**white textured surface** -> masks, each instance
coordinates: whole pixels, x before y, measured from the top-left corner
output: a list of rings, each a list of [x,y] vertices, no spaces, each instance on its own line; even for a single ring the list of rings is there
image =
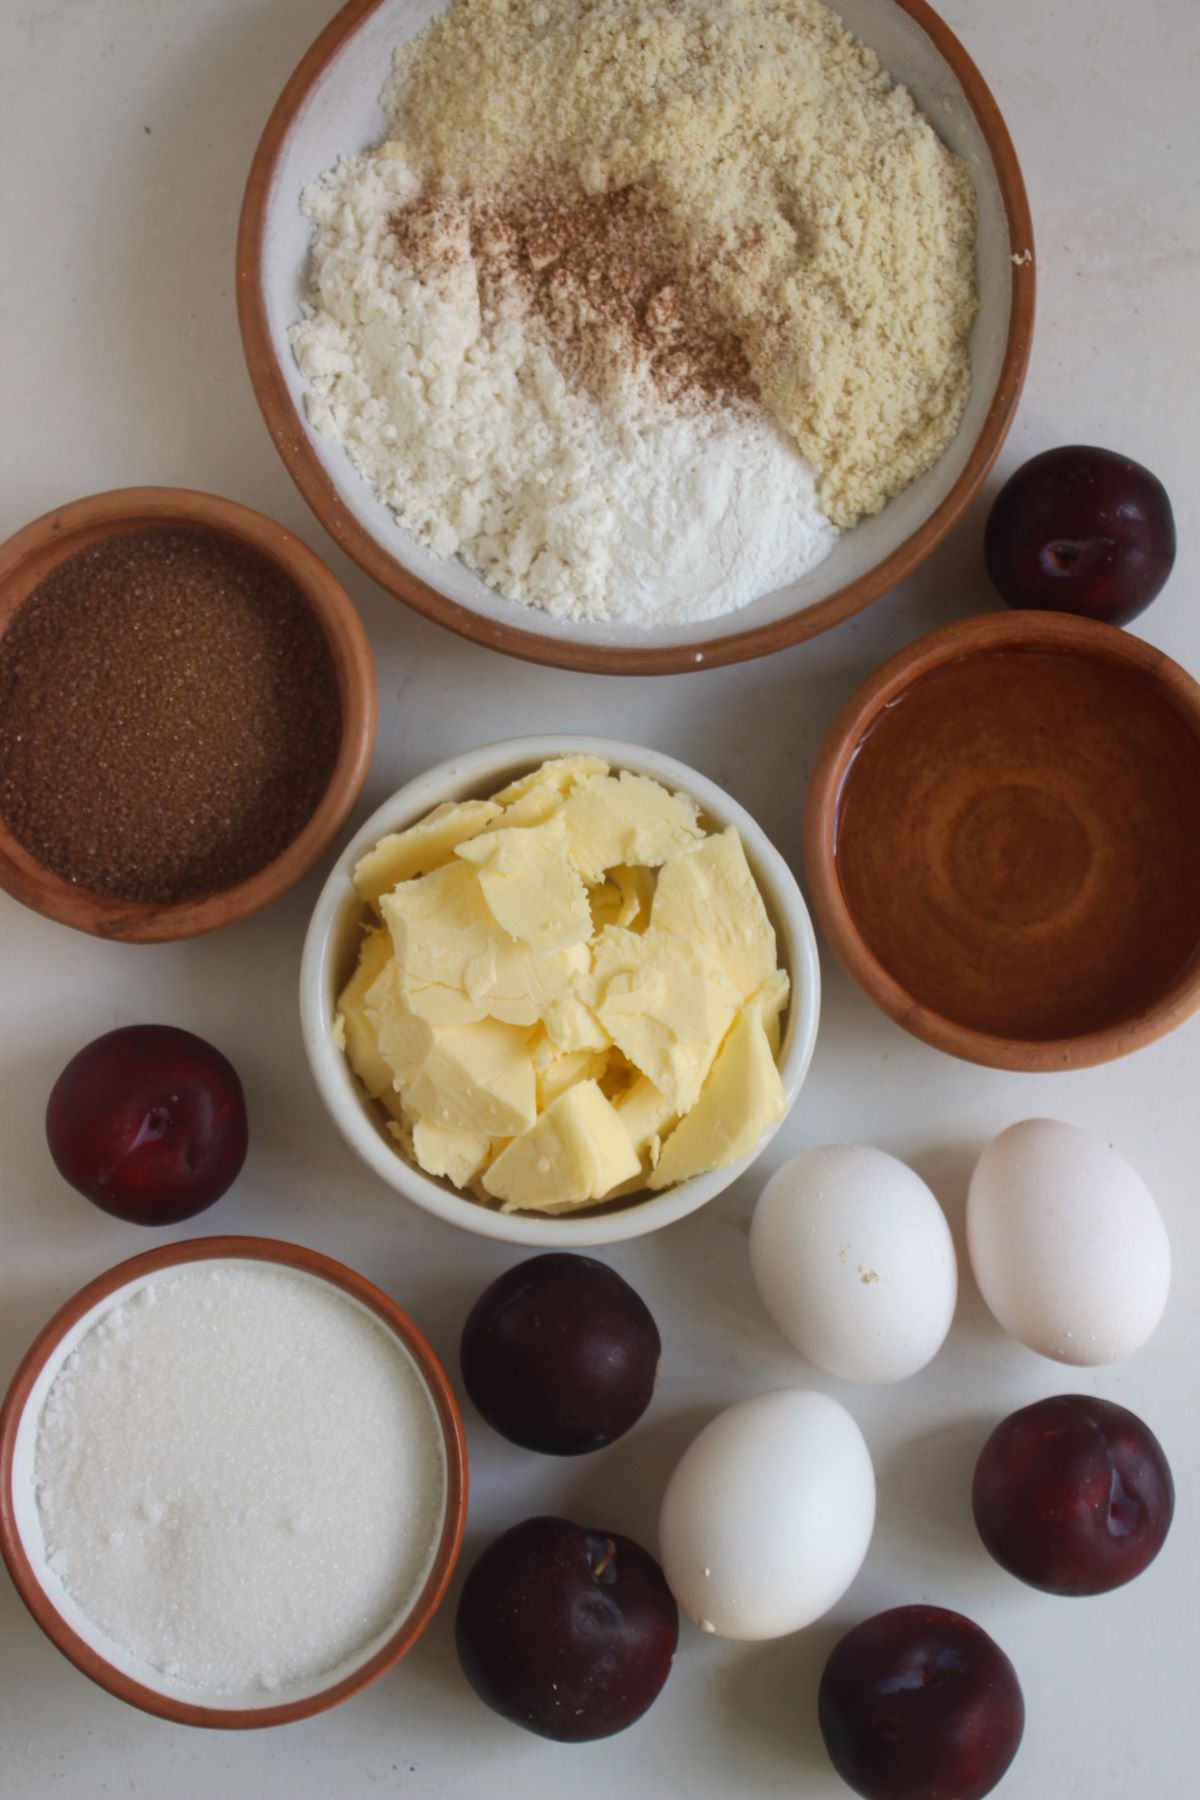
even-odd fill
[[[474,1800],[743,1795],[845,1800],[814,1730],[815,1679],[839,1629],[880,1607],[925,1596],[975,1615],[1015,1659],[1029,1703],[1026,1741],[1001,1800],[1192,1800],[1200,1579],[1196,1383],[1200,1266],[1194,1141],[1200,1019],[1133,1058],[1095,1071],[1039,1078],[976,1069],[935,1054],[883,1020],[826,960],[827,997],[818,1050],[801,1102],[764,1163],[834,1136],[874,1143],[914,1163],[960,1227],[969,1170],[987,1138],[1014,1119],[1052,1113],[1105,1133],[1145,1177],[1164,1214],[1175,1255],[1175,1286],[1163,1325],[1138,1356],[1104,1371],[1065,1371],[1002,1338],[967,1277],[948,1346],[911,1384],[868,1392],[821,1380],[794,1356],[757,1306],[745,1246],[756,1177],[656,1238],[601,1253],[645,1294],[665,1337],[664,1379],[649,1413],[629,1437],[594,1458],[555,1464],[518,1452],[467,1418],[474,1472],[467,1554],[510,1520],[554,1507],[651,1541],[663,1482],[686,1443],[723,1404],[773,1385],[817,1383],[848,1404],[870,1442],[879,1478],[880,1518],[868,1563],[829,1621],[794,1639],[754,1647],[714,1641],[685,1626],[677,1669],[653,1712],[623,1739],[562,1750],[505,1727],[471,1699],[456,1672],[449,1610],[393,1674],[335,1712],[276,1733],[213,1737],[143,1718],[91,1687],[58,1656],[0,1581],[0,1792],[9,1800],[145,1795],[183,1800]],[[820,737],[840,702],[883,656],[932,626],[990,604],[978,541],[987,498],[913,582],[832,634],[756,665],[677,678],[618,682],[520,666],[451,639],[370,587],[323,539],[275,458],[243,374],[233,306],[232,241],[242,182],[259,130],[283,80],[333,8],[327,0],[19,0],[0,9],[0,104],[6,253],[0,312],[6,355],[0,532],[71,496],[128,481],[208,486],[278,515],[330,558],[363,609],[379,662],[383,730],[357,821],[412,774],[471,745],[527,729],[606,731],[672,752],[730,788],[796,859],[800,797]],[[1154,466],[1174,496],[1182,546],[1176,576],[1139,629],[1195,670],[1200,663],[1195,331],[1200,123],[1194,103],[1200,20],[1187,0],[1147,0],[1135,18],[1116,0],[950,0],[946,13],[998,93],[1024,162],[1038,231],[1041,297],[1030,384],[1000,471],[1060,440],[1111,443]],[[319,872],[282,904],[218,937],[172,948],[116,947],[77,937],[0,899],[5,1030],[0,1055],[0,1366],[6,1375],[49,1313],[88,1276],[147,1245],[146,1234],[95,1212],[57,1180],[39,1121],[53,1077],[84,1039],[125,1021],[160,1017],[211,1035],[239,1064],[252,1112],[251,1156],[237,1188],[191,1230],[261,1231],[308,1242],[361,1268],[407,1305],[450,1367],[467,1305],[517,1253],[458,1233],[399,1201],[342,1146],[310,1086],[296,1018],[294,977]],[[1074,1387],[1139,1410],[1160,1436],[1180,1478],[1176,1527],[1158,1563],[1126,1590],[1072,1603],[1022,1589],[982,1555],[969,1517],[969,1471],[988,1430],[1008,1409]]]

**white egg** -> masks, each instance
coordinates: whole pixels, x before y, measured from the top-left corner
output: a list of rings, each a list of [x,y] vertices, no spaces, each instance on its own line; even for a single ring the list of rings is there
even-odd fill
[[[741,1640],[769,1639],[799,1630],[824,1614],[843,1595],[863,1562],[874,1527],[875,1485],[871,1457],[858,1426],[844,1408],[823,1393],[783,1388],[736,1404],[710,1422],[684,1453],[665,1491],[659,1526],[660,1559],[668,1582],[681,1608],[706,1631]]]
[[[1064,1363],[1086,1365],[1106,1364],[1140,1349],[1154,1331],[1166,1306],[1170,1280],[1170,1249],[1161,1215],[1145,1183],[1111,1146],[1085,1129],[1053,1120],[1035,1119],[1015,1124],[996,1136],[983,1152],[970,1182],[967,1217],[968,1248],[974,1275],[986,1303],[1004,1330],[1036,1352]]]
[[[802,1152],[780,1168],[767,1184],[756,1207],[751,1234],[752,1269],[761,1297],[776,1324],[802,1354],[825,1371],[849,1381],[885,1383],[903,1380],[925,1366],[941,1347],[953,1319],[957,1294],[957,1265],[952,1237],[942,1210],[926,1184],[902,1162],[873,1148],[836,1145]]]

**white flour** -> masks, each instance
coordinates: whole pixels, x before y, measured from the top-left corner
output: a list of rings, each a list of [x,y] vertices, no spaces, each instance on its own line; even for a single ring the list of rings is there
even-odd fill
[[[519,306],[483,310],[477,268],[465,231],[453,253],[421,265],[399,254],[388,220],[417,193],[417,181],[402,162],[375,153],[347,158],[307,190],[303,204],[316,229],[312,254],[312,300],[289,336],[308,386],[307,407],[314,428],[342,437],[355,464],[404,525],[437,554],[458,557],[504,595],[566,618],[676,625],[717,616],[798,578],[826,556],[837,534],[818,506],[810,467],[766,415],[756,409],[680,409],[644,392],[633,379],[602,402],[568,382]]]

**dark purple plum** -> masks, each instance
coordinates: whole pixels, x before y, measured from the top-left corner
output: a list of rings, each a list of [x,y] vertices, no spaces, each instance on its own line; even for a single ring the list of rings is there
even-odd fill
[[[182,1029],[163,1025],[136,1025],[115,1030],[91,1042],[68,1063],[52,1089],[46,1112],[47,1143],[62,1177],[101,1209],[130,1222],[147,1225],[173,1224],[203,1211],[223,1195],[241,1170],[248,1146],[247,1116],[241,1082],[229,1061],[206,1041]]]
[[[819,1689],[819,1724],[829,1754],[838,1775],[865,1800],[980,1800],[999,1783],[1017,1752],[1024,1729],[1024,1700],[1012,1663],[995,1642],[971,1620],[936,1606],[912,1605],[883,1612],[855,1626],[837,1643],[825,1666]]]
[[[1090,1396],[1066,1395],[1041,1400],[1009,1416],[994,1431],[983,1448],[975,1470],[972,1499],[975,1520],[986,1549],[1005,1569],[1030,1585],[1057,1595],[1078,1596],[1107,1592],[1139,1576],[1161,1550],[1173,1519],[1174,1491],[1171,1472],[1158,1440],[1138,1417],[1123,1407]]]
[[[985,531],[985,556],[991,579],[1009,607],[1077,613],[1115,625],[1126,625],[1153,601],[1171,574],[1176,552],[1175,522],[1166,489],[1154,474],[1129,458],[1097,447],[1071,445],[1044,452],[1022,465],[1003,487],[992,508]]]
[[[456,1640],[461,1668],[478,1696],[501,1716],[541,1736],[567,1743],[607,1737],[632,1725],[654,1702],[669,1674],[678,1638],[678,1611],[658,1563],[634,1542],[617,1534],[585,1529],[559,1517],[534,1517],[510,1528],[485,1549],[467,1576],[457,1611]]]
[[[556,1455],[573,1455],[593,1451],[620,1437],[642,1416],[654,1391],[662,1345],[653,1317],[637,1293],[614,1271],[591,1257],[554,1253],[531,1258],[506,1272],[486,1289],[468,1315],[461,1341],[461,1368],[466,1391],[482,1417],[499,1433],[524,1448]]]

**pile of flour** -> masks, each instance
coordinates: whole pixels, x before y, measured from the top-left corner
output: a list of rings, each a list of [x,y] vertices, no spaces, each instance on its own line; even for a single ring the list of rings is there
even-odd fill
[[[308,385],[307,409],[313,427],[341,438],[357,467],[406,528],[438,555],[460,558],[502,594],[563,618],[670,625],[716,617],[800,577],[826,556],[837,534],[818,504],[812,469],[763,409],[751,404],[705,407],[670,404],[635,376],[592,394],[565,377],[545,336],[520,302],[485,304],[477,255],[468,233],[429,259],[400,244],[391,221],[418,198],[419,183],[393,146],[343,160],[305,192],[302,206],[314,225],[310,299],[289,336]]]

